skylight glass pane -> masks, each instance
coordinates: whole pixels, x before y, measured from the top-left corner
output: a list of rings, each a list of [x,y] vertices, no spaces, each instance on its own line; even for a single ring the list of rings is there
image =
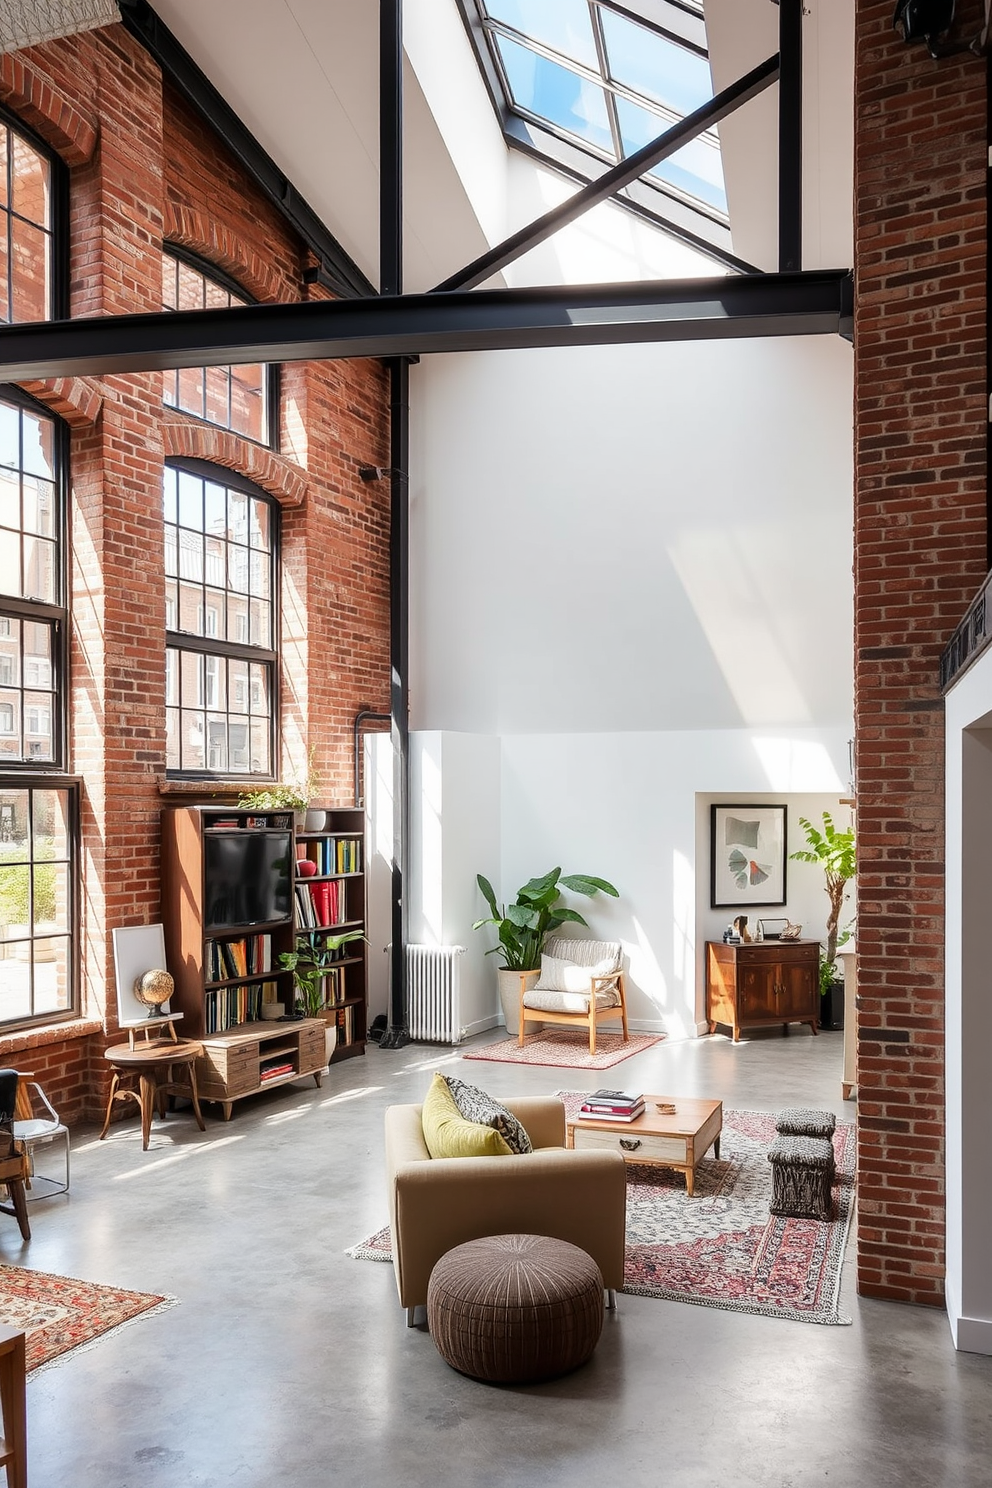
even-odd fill
[[[506,71],[513,103],[613,155],[612,139],[603,89],[589,82],[567,69],[504,37],[496,37]]]
[[[486,8],[491,18],[506,24],[530,38],[599,71],[592,31],[587,0],[491,0]]]
[[[719,148],[704,138],[697,138],[654,167],[647,174],[726,214],[727,207]],[[616,101],[623,146],[626,156],[633,153],[663,132],[666,122],[657,115],[618,97]]]
[[[610,76],[614,81],[657,101],[682,116],[690,114],[713,96],[709,62],[694,53],[608,10],[601,9]]]

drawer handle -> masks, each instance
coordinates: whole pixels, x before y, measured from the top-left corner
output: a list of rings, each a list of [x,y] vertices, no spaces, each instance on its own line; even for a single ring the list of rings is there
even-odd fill
[[[624,1151],[633,1152],[637,1150],[642,1144],[640,1139],[625,1139],[621,1138],[619,1144]]]

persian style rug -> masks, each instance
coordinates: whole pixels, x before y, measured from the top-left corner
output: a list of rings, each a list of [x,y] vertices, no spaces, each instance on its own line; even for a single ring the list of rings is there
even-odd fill
[[[775,1137],[774,1114],[725,1110],[719,1161],[711,1154],[697,1166],[694,1197],[687,1197],[683,1174],[659,1167],[628,1165],[625,1293],[792,1320],[831,1325],[851,1323],[838,1312],[844,1254],[854,1206],[855,1124],[840,1121],[834,1138],[837,1177],[833,1188],[834,1218],[828,1222],[775,1217],[770,1214],[771,1168],[766,1154]],[[391,1261],[388,1226],[346,1252],[357,1259]],[[557,1092],[569,1107],[575,1109],[585,1096],[571,1092]]]
[[[664,1035],[631,1034],[627,1042],[617,1033],[597,1033],[597,1053],[593,1056],[589,1055],[588,1031],[565,1029],[550,1029],[525,1036],[524,1047],[520,1047],[516,1037],[481,1047],[463,1055],[465,1059],[567,1068],[606,1069],[664,1039]]]
[[[178,1301],[173,1297],[134,1292],[9,1265],[0,1265],[0,1323],[26,1331],[27,1373],[47,1367],[105,1334],[139,1317],[166,1310]]]

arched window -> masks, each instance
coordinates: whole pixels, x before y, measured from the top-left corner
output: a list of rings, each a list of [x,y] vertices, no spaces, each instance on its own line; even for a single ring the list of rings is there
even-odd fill
[[[197,461],[168,463],[165,470],[164,499],[167,653],[166,658],[167,770],[170,774],[196,777],[271,776],[273,766],[278,629],[277,596],[278,505],[259,488],[226,470]]]
[[[61,215],[61,199],[64,188],[64,172],[59,162],[24,130],[0,112],[0,323],[17,323],[45,320],[65,311],[60,303],[63,276],[57,272],[61,261],[54,245],[56,219]]]
[[[163,399],[165,404],[261,443],[271,444],[271,422],[270,413],[272,370],[266,363],[236,366],[193,368],[168,371],[163,374]],[[167,249],[163,254],[163,307],[168,310],[220,309],[248,304],[249,300],[219,273]]]

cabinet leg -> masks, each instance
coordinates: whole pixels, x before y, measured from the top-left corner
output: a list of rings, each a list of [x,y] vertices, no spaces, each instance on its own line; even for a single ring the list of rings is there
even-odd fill
[[[222,1102],[225,1121],[230,1121],[232,1116],[233,1108],[233,1102],[226,1101]]]
[[[818,1036],[819,1029],[817,1021],[815,1018],[810,1020],[810,1025],[814,1036]]]
[[[314,1078],[317,1088],[320,1088],[322,1083],[322,1070],[314,1071]]]
[[[716,1030],[716,1023],[712,1021],[708,1021],[707,1026],[707,1030],[710,1035],[714,1034]]]
[[[733,1027],[733,1042],[739,1042],[740,1038],[740,1026],[736,1024]]]

